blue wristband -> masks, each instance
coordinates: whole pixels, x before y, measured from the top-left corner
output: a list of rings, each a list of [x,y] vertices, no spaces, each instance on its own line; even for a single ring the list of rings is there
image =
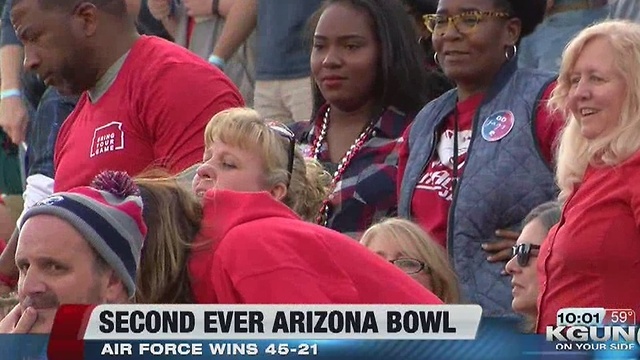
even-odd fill
[[[225,63],[225,61],[221,58],[215,55],[212,55],[208,58],[208,62],[213,65],[219,68],[220,68],[224,67]]]
[[[21,91],[18,89],[10,89],[8,90],[0,91],[0,100],[12,97],[20,97],[21,95]]]

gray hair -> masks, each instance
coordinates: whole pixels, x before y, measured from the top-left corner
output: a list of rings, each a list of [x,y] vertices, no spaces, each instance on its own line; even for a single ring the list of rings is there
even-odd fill
[[[550,201],[539,205],[530,211],[523,221],[523,226],[525,226],[533,220],[538,219],[544,227],[547,232],[556,224],[560,221],[561,213],[561,206],[559,202],[555,201]]]

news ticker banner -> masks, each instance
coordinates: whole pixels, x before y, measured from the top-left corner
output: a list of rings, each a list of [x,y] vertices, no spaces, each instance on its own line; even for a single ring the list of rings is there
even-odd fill
[[[532,359],[548,358],[561,359],[638,358],[638,334],[628,315],[625,323],[614,324],[595,314],[609,314],[609,320],[621,320],[624,309],[614,313],[604,309],[564,309],[561,315],[566,323],[548,329],[545,335],[525,335],[520,332],[521,319],[481,319],[481,309],[474,305],[444,306],[367,306],[241,305],[237,306],[215,305],[107,305],[98,307],[64,306],[59,309],[47,348],[40,337],[35,339],[28,336],[0,336],[0,359],[40,359],[35,355],[48,353],[49,360],[68,359],[153,359],[253,358],[258,359],[283,358],[349,359]]]
[[[391,306],[363,305],[136,305],[63,306],[57,312],[48,347],[49,360],[99,359],[116,356],[120,358],[142,359],[156,357],[204,358],[217,356],[269,358],[275,356],[309,356],[325,358],[340,358],[343,350],[339,344],[349,341],[368,345],[360,349],[370,349],[373,340],[384,344],[390,341],[455,340],[472,340],[476,337],[482,313],[480,306],[474,305],[450,306],[395,305]]]
[[[325,358],[339,358],[343,353],[342,345],[345,340],[368,346],[359,346],[362,350],[371,348],[371,341],[379,341],[381,345],[390,341],[415,340],[472,340],[476,337],[482,312],[479,305],[449,306],[394,305],[390,306],[366,305],[102,305],[93,307],[68,306],[60,308],[56,316],[48,348],[49,360],[97,359],[116,356],[120,358],[143,359],[157,357],[194,359],[213,357],[239,357],[270,358],[274,356],[285,356]]]

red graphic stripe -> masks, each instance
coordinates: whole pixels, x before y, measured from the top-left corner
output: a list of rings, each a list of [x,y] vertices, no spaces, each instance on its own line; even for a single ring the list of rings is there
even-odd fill
[[[47,354],[49,360],[84,360],[84,334],[92,311],[97,305],[62,305],[58,310],[55,317],[49,341]]]

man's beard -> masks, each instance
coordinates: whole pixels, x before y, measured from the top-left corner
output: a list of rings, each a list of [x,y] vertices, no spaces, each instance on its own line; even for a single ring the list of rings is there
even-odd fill
[[[96,72],[91,68],[91,64],[87,63],[84,61],[76,61],[76,64],[69,63],[62,68],[60,72],[62,83],[57,88],[60,93],[67,96],[75,95],[79,95],[88,90],[96,86]]]

